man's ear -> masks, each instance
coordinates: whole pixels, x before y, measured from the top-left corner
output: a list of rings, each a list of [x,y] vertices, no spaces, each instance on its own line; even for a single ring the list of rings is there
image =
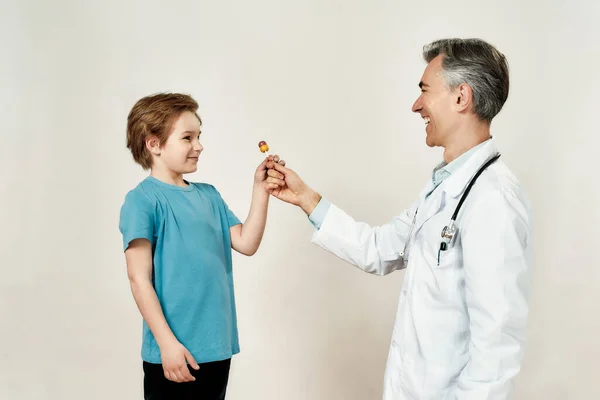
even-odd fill
[[[458,86],[455,90],[456,101],[456,105],[459,111],[464,111],[468,109],[472,105],[473,101],[473,95],[471,87],[468,84],[464,83]]]

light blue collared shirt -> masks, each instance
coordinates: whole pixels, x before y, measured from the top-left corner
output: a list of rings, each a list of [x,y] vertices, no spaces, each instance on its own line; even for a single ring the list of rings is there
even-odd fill
[[[313,225],[316,229],[320,229],[320,227],[324,219],[331,204],[325,197],[322,197],[318,204],[309,216],[309,220]]]
[[[477,150],[488,142],[491,138],[470,149],[448,164],[444,162],[440,163],[432,172],[432,181],[434,186],[426,196],[426,198],[446,179],[453,173],[463,166],[466,162]]]
[[[444,162],[435,167],[432,173],[432,177],[433,187],[426,197],[430,195],[439,185],[453,173],[466,163],[466,162],[479,148],[483,146],[491,140],[491,138],[470,149],[448,164]],[[323,196],[320,201],[309,216],[309,220],[317,230],[321,225],[324,220],[331,203]]]

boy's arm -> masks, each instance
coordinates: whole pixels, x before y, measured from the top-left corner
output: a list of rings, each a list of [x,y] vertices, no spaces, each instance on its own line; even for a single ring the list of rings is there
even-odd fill
[[[247,256],[251,256],[256,253],[262,240],[265,228],[269,198],[269,193],[259,185],[255,184],[253,190],[252,200],[250,210],[247,218],[245,222],[234,226],[230,228],[230,232],[232,248],[238,252]]]
[[[195,370],[199,368],[195,360],[189,352],[177,339],[168,325],[152,283],[152,271],[153,267],[151,243],[146,239],[134,239],[125,252],[128,276],[133,296],[142,316],[146,322],[158,344],[160,349],[164,372],[167,379],[177,382],[184,382],[196,380],[187,369],[186,359]]]
[[[254,255],[258,249],[264,233],[266,222],[268,205],[270,196],[269,191],[284,185],[283,175],[276,171],[267,169],[267,162],[275,162],[285,166],[285,161],[279,159],[278,155],[267,157],[257,168],[255,172],[252,199],[250,210],[246,221],[242,224],[233,225],[230,229],[230,233],[232,248],[238,252],[245,255],[250,256]]]

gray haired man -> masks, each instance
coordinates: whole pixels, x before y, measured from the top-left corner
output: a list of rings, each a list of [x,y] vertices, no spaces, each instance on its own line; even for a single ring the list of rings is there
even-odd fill
[[[511,398],[514,379],[520,371],[529,305],[532,234],[530,205],[517,179],[502,160],[490,131],[491,121],[501,110],[508,96],[509,86],[508,64],[504,56],[492,45],[477,39],[443,39],[424,46],[423,55],[427,65],[419,84],[421,93],[411,109],[424,119],[427,146],[444,148],[443,161],[433,171],[432,176],[415,202],[383,226],[373,227],[354,219],[304,183],[295,171],[270,161],[268,174],[286,185],[271,192],[273,196],[302,208],[315,228],[312,242],[368,273],[382,275],[406,268],[384,379],[384,400],[505,400]]]

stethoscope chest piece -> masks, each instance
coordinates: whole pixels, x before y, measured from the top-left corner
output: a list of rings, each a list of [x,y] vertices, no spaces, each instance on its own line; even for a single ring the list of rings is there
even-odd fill
[[[441,238],[448,239],[448,241],[452,240],[456,232],[456,229],[454,224],[454,220],[451,220],[449,225],[444,227],[441,234]]]
[[[451,220],[449,225],[445,226],[442,231],[441,233],[442,241],[440,245],[440,250],[443,251],[447,250],[448,246],[448,245],[452,240],[454,236],[456,233],[456,228],[454,224],[454,220]]]

